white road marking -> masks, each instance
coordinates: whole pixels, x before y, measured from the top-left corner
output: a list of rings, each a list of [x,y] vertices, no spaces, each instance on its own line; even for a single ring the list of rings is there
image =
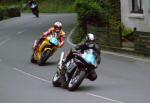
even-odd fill
[[[5,40],[4,39],[1,43],[0,41],[0,46],[1,46],[10,40],[12,39],[9,38]],[[16,33],[16,35],[20,35],[21,34],[25,31],[27,30],[23,30],[21,33],[21,31]]]
[[[16,33],[16,35],[20,35],[27,30],[22,30],[24,31],[20,31]]]
[[[17,71],[24,74],[29,76],[33,78],[35,78],[42,81],[47,83],[51,83],[51,81],[41,78],[26,72],[17,68],[13,68],[13,70]],[[114,100],[109,98],[98,95],[97,95],[90,93],[84,93],[87,95],[92,96],[98,98],[100,98],[105,100],[114,102],[119,103],[125,103],[117,100]],[[103,51],[103,53],[113,54],[114,55],[121,56],[125,57],[130,58],[141,60],[150,62],[149,60],[145,60],[140,58],[137,58],[129,56],[116,53]],[[76,45],[72,43],[69,41],[70,35],[72,34],[72,33],[75,29],[74,27],[71,32],[70,32],[68,36],[69,36],[67,39],[67,42],[74,46]],[[0,41],[0,46],[4,44],[10,40],[11,39],[7,39],[5,40],[1,42]],[[18,32],[17,35],[21,34],[23,32]],[[2,60],[3,59],[0,59],[0,63]]]
[[[1,42],[0,41],[0,46],[1,46],[10,40],[11,39],[7,39],[5,40]]]
[[[40,78],[36,76],[26,72],[17,68],[13,68],[13,70],[15,70],[19,72],[27,75],[31,77],[35,78],[44,82],[51,83],[51,81],[41,78]]]
[[[111,101],[117,103],[125,103],[117,100],[114,100],[109,98],[97,95],[90,93],[85,93],[88,95],[99,98],[109,101]]]
[[[123,54],[117,53],[106,51],[102,51],[102,53],[109,54],[113,55],[127,58],[132,59],[138,60],[139,61],[150,62],[150,59],[144,58],[136,57],[132,55]]]
[[[17,32],[18,33],[15,35],[19,35],[23,33],[21,32]]]
[[[47,83],[51,83],[51,81],[41,78],[26,72],[17,68],[13,68],[13,70],[17,71],[24,74],[36,79],[40,80]],[[117,103],[125,103],[120,101],[115,100],[105,97],[97,95],[90,93],[86,93],[84,94],[88,95],[99,98],[109,101],[111,101]]]

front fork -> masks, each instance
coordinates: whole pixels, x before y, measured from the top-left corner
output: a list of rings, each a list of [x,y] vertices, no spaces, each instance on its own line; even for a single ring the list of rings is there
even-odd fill
[[[37,44],[37,40],[35,40],[32,48],[34,50]]]
[[[63,69],[63,64],[64,52],[62,52],[59,60],[58,67],[60,70]]]

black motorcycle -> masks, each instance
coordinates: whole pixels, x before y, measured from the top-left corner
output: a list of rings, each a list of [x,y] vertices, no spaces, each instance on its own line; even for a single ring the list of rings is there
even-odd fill
[[[39,5],[32,3],[30,7],[30,9],[31,9],[33,14],[37,17],[39,17],[39,11],[38,6]]]
[[[94,54],[93,50],[92,49],[84,51],[84,53],[82,53],[75,51],[73,52],[74,58],[73,57],[70,61],[63,65],[62,63],[64,58],[64,52],[61,53],[60,60],[58,64],[58,69],[54,76],[52,80],[53,86],[57,87],[62,86],[66,88],[71,91],[72,91],[78,88],[84,79],[87,78],[91,70],[96,68],[97,66],[96,56]],[[63,72],[61,71],[63,68]]]

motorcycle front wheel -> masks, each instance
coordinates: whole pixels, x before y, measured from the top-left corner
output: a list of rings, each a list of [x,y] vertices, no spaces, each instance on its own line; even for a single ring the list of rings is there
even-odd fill
[[[31,63],[36,63],[36,60],[34,58],[34,54],[32,54],[31,59],[30,58]]]
[[[51,55],[49,51],[45,51],[45,53],[44,51],[41,58],[38,62],[39,67],[40,66],[44,65],[44,64],[46,61],[50,56]]]
[[[78,73],[73,75],[73,76],[70,80],[68,85],[68,89],[69,91],[73,91],[79,87],[85,77],[85,73],[86,75],[85,71],[78,71]]]
[[[57,72],[56,72],[52,80],[52,83],[54,87],[58,87],[62,85],[61,84],[59,80],[60,80],[60,74]]]
[[[33,10],[32,8],[32,13],[37,17],[39,17],[39,12],[38,8],[34,8]]]

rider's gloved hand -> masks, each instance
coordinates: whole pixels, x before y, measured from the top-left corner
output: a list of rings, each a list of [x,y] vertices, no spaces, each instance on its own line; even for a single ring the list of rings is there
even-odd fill
[[[61,48],[64,44],[63,43],[59,43],[59,46],[57,47]]]

